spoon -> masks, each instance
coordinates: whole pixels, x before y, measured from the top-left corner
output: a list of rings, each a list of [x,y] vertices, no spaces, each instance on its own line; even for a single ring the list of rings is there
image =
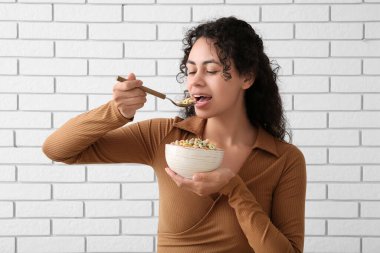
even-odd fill
[[[194,105],[196,101],[194,99],[188,98],[178,102],[176,102],[168,97],[164,94],[144,86],[142,86],[138,87],[147,93],[162,99],[167,99],[173,103],[175,105],[179,107],[186,107]],[[118,76],[116,81],[123,82],[128,80],[120,76]]]

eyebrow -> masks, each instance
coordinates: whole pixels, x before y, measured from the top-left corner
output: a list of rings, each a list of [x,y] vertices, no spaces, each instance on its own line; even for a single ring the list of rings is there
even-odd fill
[[[212,63],[216,64],[221,65],[221,63],[212,59],[211,60],[207,60],[202,62],[202,65],[204,65]],[[185,63],[188,64],[196,65],[196,63],[194,61],[190,60],[189,60]]]

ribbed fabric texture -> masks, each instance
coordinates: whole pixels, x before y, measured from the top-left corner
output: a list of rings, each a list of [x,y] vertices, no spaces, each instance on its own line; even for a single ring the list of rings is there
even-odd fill
[[[112,101],[70,120],[48,137],[43,146],[44,153],[53,160],[71,164],[110,163],[140,163],[152,166],[157,176],[160,195],[160,202],[158,236],[158,253],[197,253],[201,252],[216,253],[248,252],[265,253],[302,252],[304,240],[304,218],[306,183],[306,171],[304,158],[301,152],[293,145],[277,140],[260,127],[258,131],[258,135],[251,153],[237,175],[217,193],[210,196],[202,197],[178,187],[166,173],[164,169],[167,165],[165,158],[165,144],[176,140],[202,136],[206,120],[194,117],[183,120],[179,118],[171,119],[154,119],[136,123],[131,123],[120,114]]]

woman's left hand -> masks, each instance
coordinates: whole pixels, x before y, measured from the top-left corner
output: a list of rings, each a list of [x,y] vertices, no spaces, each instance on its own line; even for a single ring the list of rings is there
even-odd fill
[[[219,168],[215,170],[210,172],[198,173],[194,174],[192,179],[185,178],[179,175],[169,168],[165,168],[167,173],[179,187],[193,192],[200,196],[206,196],[217,192],[231,180],[235,175],[230,169],[226,168]]]

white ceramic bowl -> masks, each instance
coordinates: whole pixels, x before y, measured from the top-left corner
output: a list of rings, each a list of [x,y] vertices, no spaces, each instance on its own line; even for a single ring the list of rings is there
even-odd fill
[[[181,146],[172,144],[166,144],[165,149],[165,155],[168,166],[174,171],[178,174],[184,177],[191,179],[194,173],[201,172],[206,172],[211,171],[217,169],[220,165],[223,159],[224,151],[220,149],[212,150],[201,149],[186,147]]]

